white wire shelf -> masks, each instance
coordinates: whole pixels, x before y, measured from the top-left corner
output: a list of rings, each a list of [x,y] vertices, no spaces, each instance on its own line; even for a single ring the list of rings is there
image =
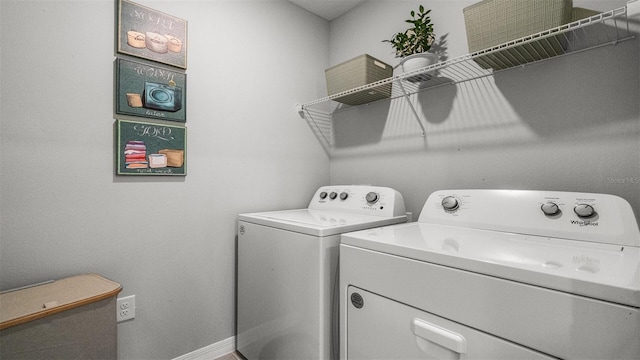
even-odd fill
[[[634,38],[629,26],[628,16],[636,15],[627,12],[630,2],[627,6],[619,8],[521,38],[483,50],[461,56],[410,72],[401,74],[369,84],[305,103],[297,106],[300,116],[305,119],[327,152],[334,146],[333,114],[354,107],[333,100],[356,92],[365,97],[367,93],[378,93],[375,89],[392,86],[391,99],[404,97],[408,101],[424,137],[424,127],[410,100],[409,95],[429,89],[463,82],[493,75],[498,72],[519,67],[557,57],[576,53],[604,46],[611,45]],[[639,7],[640,0],[636,0],[632,6]]]

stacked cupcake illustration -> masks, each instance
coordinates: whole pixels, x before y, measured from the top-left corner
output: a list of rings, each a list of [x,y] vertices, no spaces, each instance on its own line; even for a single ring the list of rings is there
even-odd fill
[[[146,144],[142,141],[135,141],[131,140],[126,143],[124,151],[125,159],[125,167],[128,169],[141,169],[148,168],[148,163],[146,157]]]

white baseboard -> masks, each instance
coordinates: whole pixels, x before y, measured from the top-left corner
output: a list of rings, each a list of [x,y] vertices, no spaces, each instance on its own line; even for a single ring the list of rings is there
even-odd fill
[[[235,351],[236,347],[236,340],[235,336],[234,336],[218,342],[196,350],[173,359],[174,360],[213,360]]]

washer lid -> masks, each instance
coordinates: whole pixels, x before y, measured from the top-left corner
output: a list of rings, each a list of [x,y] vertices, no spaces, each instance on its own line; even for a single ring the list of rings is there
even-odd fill
[[[239,220],[286,230],[298,232],[314,236],[327,236],[365,229],[401,223],[407,220],[406,216],[387,217],[364,215],[352,213],[346,213],[331,211],[304,209],[291,210],[244,214],[239,214]]]
[[[489,275],[613,302],[640,307],[640,248],[519,234],[424,223],[411,223],[401,225],[360,231],[341,235],[342,244],[353,246]]]

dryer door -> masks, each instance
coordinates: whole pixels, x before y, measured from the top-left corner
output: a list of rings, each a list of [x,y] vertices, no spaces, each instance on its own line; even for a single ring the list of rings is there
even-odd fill
[[[349,286],[347,293],[347,359],[499,359],[556,359],[546,355],[521,346],[431,314],[353,286]]]

